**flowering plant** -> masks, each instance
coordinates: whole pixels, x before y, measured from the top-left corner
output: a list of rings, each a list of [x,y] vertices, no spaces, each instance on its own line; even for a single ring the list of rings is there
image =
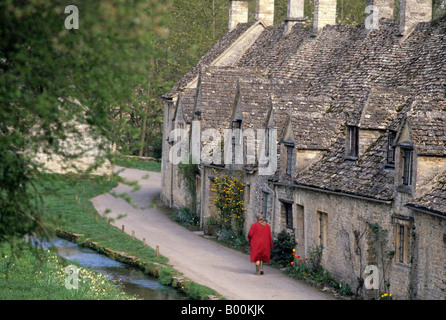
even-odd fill
[[[216,196],[213,201],[220,214],[219,221],[221,223],[222,229],[227,230],[233,229],[237,236],[243,235],[245,216],[244,214],[246,209],[244,206],[243,195],[243,191],[246,184],[242,182],[241,177],[243,175],[235,175],[231,176],[224,174],[215,177],[214,182],[214,187],[212,191],[216,192]],[[217,171],[213,169],[215,174],[217,175]]]
[[[380,300],[393,300],[392,295],[393,294],[389,294],[385,293],[380,296]]]

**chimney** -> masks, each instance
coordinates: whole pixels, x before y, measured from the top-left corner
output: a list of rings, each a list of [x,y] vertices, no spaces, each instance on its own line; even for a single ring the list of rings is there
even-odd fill
[[[379,14],[378,19],[384,18],[393,20],[394,6],[394,0],[367,0],[367,6],[371,5],[376,6],[379,10]]]
[[[304,14],[304,0],[288,0],[287,5],[287,16],[285,20],[285,25],[284,34],[285,34],[289,33],[292,28],[296,23],[305,21]]]
[[[428,22],[432,20],[432,0],[400,0],[400,34],[404,35],[408,32],[410,32],[413,27],[420,22]]]
[[[229,12],[229,31],[230,31],[236,27],[239,23],[247,23],[248,21],[248,8],[249,2],[245,0],[232,0],[230,1]]]
[[[256,0],[256,19],[260,19],[267,25],[265,26],[269,26],[273,25],[274,21],[274,0]]]
[[[313,28],[315,32],[317,32],[327,25],[332,25],[336,24],[336,18],[337,0],[314,0],[314,15]]]

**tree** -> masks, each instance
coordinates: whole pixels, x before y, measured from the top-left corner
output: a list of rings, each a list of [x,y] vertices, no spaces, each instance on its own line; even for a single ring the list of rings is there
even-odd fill
[[[67,2],[58,0],[27,0],[15,1],[10,0],[0,2],[0,205],[0,242],[7,241],[12,237],[41,232],[44,228],[35,182],[41,177],[38,164],[23,151],[41,149],[67,158],[71,157],[61,148],[68,135],[79,135],[78,124],[89,124],[99,136],[106,138],[99,145],[105,152],[103,157],[110,157],[109,148],[111,140],[119,145],[123,144],[121,137],[131,130],[127,122],[116,116],[131,111],[131,106],[138,103],[138,96],[135,89],[139,86],[147,90],[151,87],[149,80],[153,75],[153,58],[160,54],[156,45],[166,34],[165,23],[166,1],[128,0],[71,1],[77,10],[77,16],[73,10],[66,12]],[[76,25],[78,21],[78,29],[68,27]]]

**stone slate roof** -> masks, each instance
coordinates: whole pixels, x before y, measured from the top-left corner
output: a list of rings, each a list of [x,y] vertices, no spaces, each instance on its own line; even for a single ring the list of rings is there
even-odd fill
[[[384,166],[386,157],[387,135],[382,134],[357,161],[345,161],[345,129],[338,136],[330,152],[314,165],[300,174],[295,179],[295,183],[304,186],[316,187],[321,189],[357,195],[385,201],[393,198],[394,187],[393,183],[394,179],[394,171],[386,170]]]
[[[280,140],[280,134],[283,130],[289,118],[293,129],[295,148],[301,150],[305,149],[314,150],[327,150],[333,142],[340,128],[344,121],[339,115],[330,111],[332,100],[324,96],[314,96],[310,97],[299,95],[284,95],[277,97],[273,97],[272,101],[274,109],[274,125],[278,130]]]
[[[297,184],[363,196],[381,200],[393,199],[394,172],[385,169],[384,165],[387,151],[387,129],[397,130],[405,118],[409,122],[418,154],[445,156],[445,107],[441,99],[445,96],[446,84],[446,17],[433,23],[421,23],[405,38],[398,36],[398,23],[381,18],[380,28],[366,33],[363,27],[346,25],[327,26],[314,37],[310,28],[297,24],[289,34],[284,36],[282,26],[267,27],[234,66],[222,68],[205,67],[236,38],[235,34],[229,34],[198,63],[171,92],[171,94],[194,77],[202,66],[202,128],[229,128],[238,86],[240,90],[243,111],[244,125],[257,126],[266,121],[269,103],[273,103],[275,127],[282,128],[289,117],[292,121],[297,147],[329,150],[322,160],[294,178]],[[375,141],[357,161],[344,161],[346,132],[343,124],[354,124],[363,129],[381,130],[383,134]],[[235,33],[240,34],[248,28],[244,25]]]
[[[437,156],[446,156],[446,98],[436,98],[438,99],[424,100],[418,100],[414,102],[412,107],[407,114],[407,119],[412,135],[414,146],[418,155]]]
[[[446,216],[446,174],[444,174],[435,180],[432,187],[430,191],[419,197],[411,201],[408,205],[409,207],[413,207],[418,209],[431,211],[431,212]]]
[[[394,120],[398,112],[402,110],[409,103],[409,99],[407,92],[404,88],[380,88],[372,87],[365,100],[360,119],[351,119],[351,122],[357,122],[357,124],[361,129],[386,130]],[[362,107],[358,105],[359,109]]]

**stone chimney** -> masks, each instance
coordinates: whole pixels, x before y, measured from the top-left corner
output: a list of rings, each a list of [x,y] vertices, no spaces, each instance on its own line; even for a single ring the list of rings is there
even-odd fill
[[[285,20],[285,25],[284,34],[290,33],[289,32],[296,23],[305,21],[304,14],[304,0],[288,0],[287,5],[287,16]]]
[[[336,18],[337,0],[314,0],[314,19],[313,26],[314,32],[317,32],[327,25],[332,25],[336,24]]]
[[[400,0],[400,31],[401,35],[405,35],[406,33],[411,31],[412,27],[413,27],[420,22],[428,22],[432,20],[432,0]]]
[[[367,0],[367,6],[372,5],[376,6],[379,10],[379,14],[378,19],[384,18],[393,20],[394,6],[394,0]]]
[[[239,23],[247,23],[248,21],[248,8],[249,2],[246,0],[232,0],[230,1],[229,12],[229,31],[230,31],[236,27]]]
[[[265,26],[269,26],[273,25],[274,21],[274,0],[256,0],[256,19],[260,19],[267,25]]]

